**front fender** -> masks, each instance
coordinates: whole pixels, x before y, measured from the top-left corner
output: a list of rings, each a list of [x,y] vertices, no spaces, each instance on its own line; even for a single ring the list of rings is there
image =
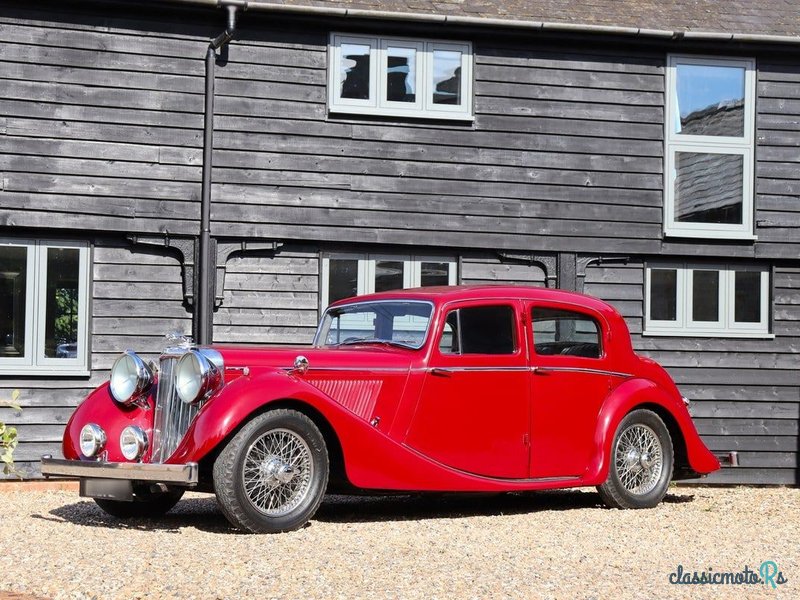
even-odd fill
[[[701,439],[685,406],[652,381],[645,379],[631,379],[618,386],[608,397],[601,408],[598,417],[594,440],[595,449],[593,462],[589,466],[586,477],[587,483],[596,485],[605,481],[608,476],[614,437],[621,421],[630,412],[641,405],[657,405],[669,413],[674,419],[681,431],[685,444],[690,468],[699,474],[705,474],[718,470],[720,464]]]

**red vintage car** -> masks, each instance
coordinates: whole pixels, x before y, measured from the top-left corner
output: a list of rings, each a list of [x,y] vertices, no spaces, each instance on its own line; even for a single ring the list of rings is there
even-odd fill
[[[610,305],[591,297],[557,290],[504,286],[464,286],[401,290],[347,299],[329,306],[320,322],[313,348],[197,347],[184,340],[165,350],[156,366],[127,351],[115,362],[109,381],[93,391],[68,422],[63,442],[64,459],[43,457],[42,470],[45,475],[80,477],[81,495],[94,498],[102,509],[117,517],[152,516],[167,512],[188,489],[215,493],[223,512],[235,527],[254,532],[293,531],[311,519],[327,491],[504,492],[596,485],[605,504],[622,509],[655,507],[665,495],[670,480],[706,475],[721,466],[698,436],[684,399],[667,373],[657,363],[634,354],[625,321]]]

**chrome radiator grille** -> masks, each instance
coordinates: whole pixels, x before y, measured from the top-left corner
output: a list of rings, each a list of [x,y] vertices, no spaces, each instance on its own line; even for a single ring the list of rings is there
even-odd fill
[[[176,392],[175,386],[174,369],[176,364],[182,353],[171,352],[161,356],[156,396],[151,463],[163,463],[174,453],[194,418],[200,410],[202,403],[190,405],[181,401]]]

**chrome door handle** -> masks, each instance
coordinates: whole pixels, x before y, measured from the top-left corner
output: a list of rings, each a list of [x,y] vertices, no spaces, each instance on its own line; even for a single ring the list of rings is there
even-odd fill
[[[430,371],[431,374],[437,376],[449,377],[453,372],[451,369],[441,368],[431,368]]]
[[[532,369],[534,374],[543,375],[548,375],[554,372],[554,370],[550,368],[544,367],[535,367]]]

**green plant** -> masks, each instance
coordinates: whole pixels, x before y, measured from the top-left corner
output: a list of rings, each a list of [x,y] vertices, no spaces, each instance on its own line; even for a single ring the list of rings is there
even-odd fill
[[[0,461],[3,465],[3,473],[7,475],[12,474],[18,474],[14,467],[13,453],[18,443],[18,437],[16,428],[7,426],[0,420]],[[11,408],[12,410],[21,411],[21,407],[16,403],[20,394],[19,390],[13,390],[10,402],[0,401],[0,406]]]

